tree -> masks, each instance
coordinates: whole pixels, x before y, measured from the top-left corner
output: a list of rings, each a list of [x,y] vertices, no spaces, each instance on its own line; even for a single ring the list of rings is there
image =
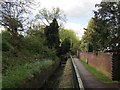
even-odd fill
[[[98,8],[98,10],[94,12],[95,14],[94,19],[95,19],[97,23],[96,27],[95,31],[96,29],[96,32],[99,32],[100,37],[101,35],[101,41],[99,42],[103,42],[101,44],[101,48],[104,48],[101,50],[105,49],[104,50],[108,48],[111,50],[120,50],[120,36],[119,38],[120,34],[120,1],[118,2],[101,2],[101,3],[96,5]],[[106,43],[104,45],[104,42],[108,42]],[[104,27],[103,25],[104,23]]]
[[[51,11],[46,9],[47,8],[42,8],[44,9],[39,10],[39,12],[36,16],[36,19],[40,19],[43,25],[44,23],[45,26],[50,25],[50,24],[54,18],[55,19],[61,21],[61,25],[63,20],[65,22],[66,21],[66,17],[63,11],[59,8],[52,8],[52,10]]]
[[[61,22],[59,21],[64,21],[65,20],[65,16],[63,12],[63,11],[58,8],[53,8],[52,11],[50,11],[45,8],[42,9],[38,12],[40,13],[36,15],[36,19],[39,20],[40,19],[42,23],[42,25],[43,23],[45,27],[44,31],[46,38],[47,43],[49,48],[56,48],[58,52],[60,42],[59,39],[59,32],[60,22],[58,26],[58,21]],[[52,20],[52,24],[51,22]]]
[[[115,50],[120,50],[120,36],[119,38],[120,32],[120,17],[119,19],[120,15],[120,2],[100,2],[102,3],[95,5],[99,8],[98,9],[97,11],[94,11],[95,16],[89,21],[86,31],[85,30],[84,35],[82,39],[87,45],[86,47],[89,48],[87,49],[93,48],[94,51],[105,51],[107,49],[113,50],[117,51]]]
[[[60,50],[62,56],[63,55],[64,55],[70,51],[71,41],[70,43],[70,38],[66,37],[68,38],[65,38],[61,45],[61,52]]]
[[[9,31],[13,33],[17,33],[18,29],[18,28],[22,28],[23,27],[21,21],[23,19],[19,19],[24,17],[20,16],[25,12],[25,10],[23,6],[23,3],[21,2],[16,3],[18,2],[3,2],[1,3],[0,4],[0,8],[1,6],[0,13],[0,24],[3,26]]]
[[[87,51],[92,51],[92,50],[90,50],[92,47],[93,44],[91,39],[92,39],[92,35],[94,31],[93,27],[95,26],[95,21],[93,19],[90,19],[90,21],[88,23],[87,29],[84,29],[85,31],[84,31],[84,36],[82,37],[82,48],[84,48],[85,50],[87,49]],[[86,43],[86,44],[83,44],[83,43]],[[86,48],[86,49],[85,48]]]
[[[91,18],[89,22],[88,23],[87,29],[85,29],[84,34],[83,38],[82,36],[82,42],[84,39],[84,41],[87,45],[86,44],[87,51],[93,51],[102,50],[106,47],[107,43],[108,42],[105,42],[106,39],[108,35],[108,32],[106,28],[107,27],[106,22],[101,21],[94,18]],[[103,25],[104,23],[104,27]]]
[[[45,34],[48,46],[48,47],[52,49],[53,48],[54,48],[58,49],[59,47],[60,42],[59,39],[59,31],[58,33],[59,30],[58,29],[59,27],[56,19],[54,19],[52,23],[51,22],[50,26],[46,26],[45,30]]]
[[[3,0],[0,4],[0,25],[4,26],[6,30],[10,31],[12,35],[13,34],[18,34],[18,32],[23,31],[26,29],[30,20],[28,20],[29,18],[29,14],[32,12],[29,10],[34,9],[31,7],[35,5],[35,3],[31,0],[16,0],[18,1],[14,0],[10,1],[6,0]]]
[[[10,32],[11,36],[10,38],[12,43],[14,46],[15,47],[18,49],[20,49],[23,45],[21,43],[21,36],[24,37],[21,35],[19,33],[24,31],[27,23],[28,18],[28,14],[31,12],[29,10],[31,3],[32,5],[31,0],[27,1],[29,0],[23,0],[25,1],[19,0],[16,1],[16,0],[11,1],[5,0],[4,1],[0,3],[0,25],[4,26],[6,30]]]
[[[79,49],[80,45],[80,41],[76,36],[75,32],[71,30],[63,29],[62,30],[61,29],[59,33],[60,37],[60,41],[62,42],[66,39],[64,38],[69,38],[70,40],[70,49],[73,54],[76,53],[77,49]]]

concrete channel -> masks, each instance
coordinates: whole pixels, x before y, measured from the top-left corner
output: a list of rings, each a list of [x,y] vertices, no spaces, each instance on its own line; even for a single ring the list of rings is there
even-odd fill
[[[51,76],[47,82],[43,85],[42,89],[44,89],[44,90],[48,88],[58,88],[59,80],[59,79],[62,75],[64,70],[64,68],[66,65],[65,61],[64,63],[61,63],[61,64],[56,70],[52,76],[51,74]],[[73,88],[79,90],[84,90],[84,87],[80,76],[78,72],[77,66],[76,66],[73,58],[71,57],[73,56],[70,56],[72,67],[71,65],[72,69],[72,75],[73,73],[72,77],[73,83]],[[58,75],[59,73],[59,77]],[[53,85],[54,84],[56,85]]]

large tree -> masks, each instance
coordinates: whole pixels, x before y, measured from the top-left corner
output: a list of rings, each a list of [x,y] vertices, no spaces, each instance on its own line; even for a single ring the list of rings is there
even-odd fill
[[[42,24],[46,26],[49,25],[50,25],[50,24],[53,20],[54,19],[58,20],[59,22],[59,23],[63,24],[61,23],[66,21],[66,17],[63,11],[59,8],[52,8],[52,10],[48,10],[47,8],[42,8],[44,9],[40,9],[38,14],[36,15],[36,19],[41,21]]]
[[[6,0],[0,3],[0,25],[4,26],[6,29],[7,30],[11,32],[13,34],[17,34],[19,30],[20,31],[23,31],[23,29],[26,25],[24,24],[28,22],[26,20],[29,18],[27,17],[30,12],[28,8],[30,8],[31,2],[26,0],[22,1],[23,0],[8,1]]]
[[[68,38],[65,38],[61,45],[60,54],[63,55],[64,55],[70,51],[71,43],[70,38],[66,37]]]
[[[74,31],[73,30],[61,29],[59,33],[60,35],[60,41],[62,42],[67,38],[71,39],[70,40],[70,49],[72,53],[76,53],[77,49],[79,49],[80,45],[80,40],[79,40],[77,36],[76,38],[76,35]]]
[[[86,50],[87,48],[87,51],[93,51],[88,49],[92,48],[90,47],[93,46],[93,43],[91,39],[92,39],[92,35],[94,31],[93,27],[95,26],[95,23],[93,19],[90,19],[90,21],[88,23],[87,29],[83,29],[85,30],[84,33],[84,37],[83,35],[81,42],[82,40],[81,45],[81,49],[85,48],[84,49]]]
[[[96,5],[97,8],[98,6],[98,10],[93,12],[95,13],[95,16],[89,21],[88,26],[84,34],[83,38],[82,38],[85,43],[86,45],[87,43],[87,48],[91,49],[90,48],[90,47],[93,48],[94,51],[101,50],[99,51],[103,51],[107,49],[107,50],[109,49],[113,51],[113,50],[117,51],[115,50],[120,50],[120,2],[101,2],[101,3]]]
[[[47,42],[49,48],[54,48],[58,49],[59,47],[60,42],[59,39],[59,30],[58,29],[59,27],[56,19],[53,19],[53,22],[49,25],[51,26],[46,26],[45,30],[45,34]]]
[[[28,21],[27,23],[28,17],[29,12],[30,14],[30,7],[32,3],[31,0],[27,1],[29,0],[14,0],[10,1],[6,0],[3,0],[0,4],[0,25],[4,26],[4,28],[8,31],[9,31],[11,37],[9,37],[11,41],[11,42],[14,46],[15,47],[19,49],[24,46],[22,45],[21,41],[21,37],[20,37],[21,35],[19,33],[23,32],[28,24],[27,25]]]
[[[43,10],[42,8],[36,16],[36,19],[41,21],[42,25],[44,25],[45,28],[44,31],[46,38],[47,44],[49,48],[56,48],[57,50],[58,51],[60,43],[59,36],[59,28],[61,27],[60,24],[61,21],[65,21],[65,17],[64,13],[61,9],[57,8],[52,8],[52,10],[51,11],[45,8],[43,8]]]
[[[96,25],[95,30],[99,35],[100,39],[97,40],[100,40],[101,44],[100,42],[101,46],[101,49],[105,49],[109,48],[111,50],[120,50],[120,1],[118,2],[100,2],[102,3],[95,5],[99,8],[97,9],[99,10],[95,11],[95,15],[94,20],[96,21]]]

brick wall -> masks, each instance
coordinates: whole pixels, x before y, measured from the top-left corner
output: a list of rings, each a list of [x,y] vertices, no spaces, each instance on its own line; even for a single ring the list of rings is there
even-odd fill
[[[112,79],[112,54],[108,53],[99,53],[97,54],[89,52],[81,52],[79,53],[79,57],[81,60],[85,60],[86,61],[87,60],[89,65],[93,67],[104,74],[111,79]]]

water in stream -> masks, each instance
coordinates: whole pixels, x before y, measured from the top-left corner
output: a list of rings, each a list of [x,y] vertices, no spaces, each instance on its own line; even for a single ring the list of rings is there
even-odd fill
[[[63,75],[64,65],[63,67],[62,65],[58,67],[53,74],[44,85],[42,88],[42,89],[53,88],[59,88],[59,84],[62,76]]]

